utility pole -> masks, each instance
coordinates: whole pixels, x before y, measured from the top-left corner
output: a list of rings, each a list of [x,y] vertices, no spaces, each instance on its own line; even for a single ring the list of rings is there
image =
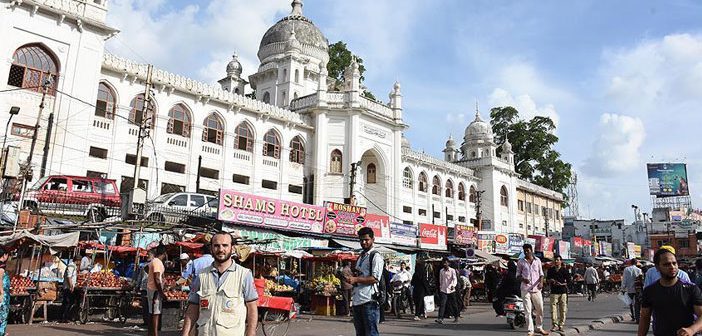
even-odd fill
[[[478,231],[482,231],[482,212],[481,210],[482,194],[486,191],[482,190],[480,191],[476,191],[476,223],[478,227]]]
[[[30,150],[25,167],[21,174],[22,176],[22,183],[20,196],[18,210],[23,208],[27,182],[28,178],[32,175],[32,167],[31,169],[32,160],[38,136],[38,130],[39,132],[41,118],[45,104],[45,98],[51,81],[47,79],[42,85],[42,97],[40,102],[39,109],[31,143]],[[15,220],[13,228],[13,234],[16,230],[17,224],[18,224],[19,216],[19,212]]]
[[[357,161],[359,162],[352,162],[351,165],[350,179],[349,183],[350,187],[349,192],[349,203],[351,203],[351,201],[354,196],[354,189],[356,182],[356,172],[357,168],[361,165],[362,161]]]
[[[40,171],[40,177],[44,177],[46,174],[46,169],[48,158],[50,146],[52,129],[53,128],[54,112],[52,108],[49,114],[47,125],[47,129],[45,137],[45,141],[43,150],[42,161]]]
[[[130,196],[130,213],[134,213],[134,204],[144,204],[146,196],[144,191],[139,188],[140,172],[143,150],[144,140],[148,135],[146,128],[152,116],[149,112],[149,108],[151,97],[150,90],[151,92],[153,66],[149,64],[147,69],[147,73],[145,85],[144,100],[139,126],[137,142],[136,160],[135,165],[133,186]]]

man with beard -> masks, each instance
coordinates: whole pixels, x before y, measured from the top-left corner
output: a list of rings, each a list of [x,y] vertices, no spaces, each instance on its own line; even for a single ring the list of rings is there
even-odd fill
[[[349,277],[347,281],[354,286],[352,302],[353,304],[353,319],[356,336],[379,336],[378,325],[380,317],[380,307],[379,303],[384,301],[383,289],[381,287],[385,284],[380,280],[383,276],[384,262],[383,258],[374,247],[374,233],[372,229],[368,227],[363,227],[357,233],[363,251],[356,262],[355,271],[356,276]]]
[[[702,330],[702,319],[695,320],[695,316],[702,316],[702,293],[698,287],[693,284],[681,281],[678,277],[678,266],[675,254],[667,249],[659,249],[654,256],[654,264],[661,276],[658,281],[644,289],[641,305],[640,320],[638,331],[639,336],[647,336],[652,313],[655,319],[654,328],[654,336],[674,335],[679,336],[692,336]]]
[[[189,336],[192,329],[197,324],[199,335],[212,336],[255,336],[258,319],[257,307],[258,295],[256,291],[251,271],[235,263],[232,259],[234,238],[228,233],[221,232],[214,235],[211,240],[211,249],[214,259],[213,263],[198,273],[190,286],[189,305],[185,314],[182,336]]]

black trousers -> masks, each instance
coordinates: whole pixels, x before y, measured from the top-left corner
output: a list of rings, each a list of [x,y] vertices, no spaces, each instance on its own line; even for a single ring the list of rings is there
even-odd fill
[[[67,321],[71,321],[75,319],[72,313],[72,309],[76,302],[76,292],[72,292],[68,289],[63,289],[62,300],[62,320]]]
[[[414,308],[415,316],[420,317],[424,315],[425,313],[425,309],[424,298],[426,295],[426,293],[422,291],[415,290],[413,293]]]
[[[439,292],[439,314],[438,318],[441,319],[445,318],[449,316],[453,316],[454,318],[458,318],[458,313],[453,293],[449,294],[441,292]]]

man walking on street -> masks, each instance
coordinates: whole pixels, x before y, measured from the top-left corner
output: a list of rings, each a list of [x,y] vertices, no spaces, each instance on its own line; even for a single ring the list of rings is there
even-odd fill
[[[341,276],[342,274],[341,280],[342,294],[344,305],[344,311],[347,317],[351,317],[351,302],[353,289],[353,285],[352,285],[346,280],[354,275],[351,269],[351,263],[348,261],[344,261],[343,266],[341,270]]]
[[[384,300],[380,287],[380,280],[383,275],[384,264],[383,257],[374,248],[374,233],[372,229],[368,227],[363,227],[358,232],[358,237],[363,251],[356,263],[355,272],[359,275],[347,278],[347,281],[354,286],[353,291],[353,320],[356,333],[356,336],[379,336],[378,327],[380,311],[380,305]]]
[[[73,314],[71,314],[72,308],[76,301],[76,294],[75,290],[77,285],[77,277],[79,265],[81,261],[81,257],[76,255],[72,258],[70,263],[67,266],[64,272],[63,292],[62,309],[62,322],[69,322],[73,320]]]
[[[547,279],[551,286],[550,302],[551,306],[552,326],[551,331],[563,331],[563,327],[566,319],[568,298],[568,286],[570,283],[570,274],[563,265],[562,258],[560,255],[554,256],[554,267],[549,269],[547,275]]]
[[[165,300],[163,277],[165,270],[164,262],[166,255],[166,248],[162,244],[154,248],[154,257],[148,266],[147,295],[147,299],[151,320],[148,327],[148,336],[157,336],[161,328],[160,321],[161,323],[162,306],[164,298]]]
[[[585,282],[587,289],[588,297],[588,301],[594,301],[596,297],[597,291],[597,287],[599,283],[600,279],[596,269],[592,266],[594,265],[588,263],[585,272]]]
[[[533,336],[535,331],[542,335],[548,335],[549,333],[543,330],[543,300],[541,291],[543,287],[544,274],[541,261],[533,255],[533,247],[529,244],[523,244],[524,258],[519,259],[517,267],[517,277],[521,284],[521,294],[524,305],[528,331],[528,336]],[[530,317],[532,316],[532,310],[534,311],[536,328],[533,321]]]
[[[652,313],[655,319],[653,335],[658,336],[670,335],[683,336],[693,336],[698,332],[702,331],[702,319],[695,320],[695,316],[702,317],[702,293],[696,285],[678,279],[678,266],[676,256],[668,249],[659,249],[654,256],[654,264],[661,276],[657,282],[645,288],[643,292],[642,304],[638,335],[643,336],[648,334]]]
[[[622,284],[622,292],[629,296],[631,301],[630,308],[631,315],[633,321],[639,322],[640,304],[637,297],[636,292],[636,288],[635,283],[637,278],[642,275],[642,271],[637,267],[637,259],[633,257],[630,261],[630,265],[624,269],[623,273]]]
[[[452,294],[455,292],[458,279],[457,273],[450,265],[448,258],[444,257],[442,260],[442,268],[439,272],[439,314],[436,323],[443,324],[443,318],[450,316],[454,316],[454,322],[458,322],[458,312],[455,301]]]

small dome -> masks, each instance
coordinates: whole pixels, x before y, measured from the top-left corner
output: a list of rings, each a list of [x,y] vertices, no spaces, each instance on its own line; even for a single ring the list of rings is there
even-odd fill
[[[228,64],[226,68],[226,72],[228,76],[233,77],[238,77],[241,75],[242,71],[242,66],[238,59],[238,55],[235,53],[232,57],[232,59]]]
[[[492,130],[490,124],[482,120],[478,111],[476,111],[475,119],[465,130],[464,140],[469,141],[477,141],[492,142],[494,138]]]
[[[502,149],[504,153],[511,153],[512,151],[512,146],[508,139],[506,137],[505,141],[502,146]]]
[[[405,136],[403,132],[401,140],[401,147],[404,148],[411,148],[410,143],[406,136]]]
[[[451,135],[446,142],[446,148],[455,148],[455,142]]]
[[[299,42],[302,47],[303,52],[307,53],[303,47],[310,47],[314,50],[308,50],[313,54],[307,55],[320,58],[325,62],[328,61],[328,40],[314,24],[311,20],[302,15],[302,1],[298,0],[294,0],[291,5],[292,9],[291,14],[283,18],[266,31],[260,43],[258,55],[260,61],[279,52],[277,45],[282,44],[286,44],[290,38],[291,32],[295,32],[295,37]]]

